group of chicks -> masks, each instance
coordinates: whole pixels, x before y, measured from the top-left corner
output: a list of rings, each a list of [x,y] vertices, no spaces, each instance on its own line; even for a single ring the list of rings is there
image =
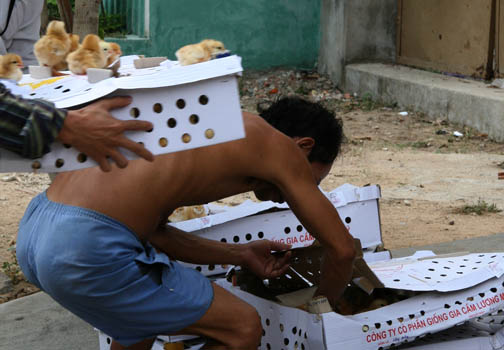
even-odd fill
[[[47,28],[46,34],[37,41],[34,47],[34,52],[40,66],[50,67],[52,76],[62,75],[60,71],[70,70],[74,74],[80,75],[85,74],[89,68],[106,68],[116,61],[122,54],[120,46],[116,43],[106,42],[100,39],[97,35],[91,34],[86,35],[80,44],[78,35],[66,33],[64,21],[51,21]],[[206,39],[196,44],[187,45],[177,50],[175,54],[181,66],[194,64],[229,55],[223,43],[212,39]],[[18,81],[22,78],[23,61],[19,55],[10,53],[0,57],[0,78]]]
[[[86,35],[81,43],[79,43],[79,36],[74,34],[70,34],[66,32],[64,22],[58,21],[51,21],[47,28],[46,34],[39,39],[34,47],[34,52],[40,66],[51,67],[53,75],[59,75],[59,71],[64,70],[69,70],[74,74],[86,74],[87,69],[92,68],[103,68],[107,67],[119,58],[122,53],[119,44],[106,42],[100,39],[97,35],[91,34]]]

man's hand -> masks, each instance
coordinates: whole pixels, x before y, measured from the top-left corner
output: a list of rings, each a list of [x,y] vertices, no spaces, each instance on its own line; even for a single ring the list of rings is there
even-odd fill
[[[286,244],[265,240],[251,242],[244,245],[243,259],[242,266],[247,268],[252,272],[262,279],[279,277],[285,273],[289,266],[289,260],[291,256],[291,252],[290,251],[280,256],[271,255],[272,251],[281,251],[290,249],[291,246]]]
[[[315,295],[322,295],[326,297],[333,308],[339,298],[341,297],[351,278],[353,270],[353,255],[347,258],[326,253],[325,251],[322,263],[320,283]]]
[[[115,97],[113,98],[103,99],[81,109],[68,111],[63,127],[59,133],[58,138],[62,143],[71,145],[97,162],[102,170],[106,172],[111,170],[111,166],[107,159],[108,157],[112,158],[119,168],[127,167],[128,161],[116,148],[121,147],[127,149],[135,153],[139,156],[149,161],[154,159],[153,155],[144,146],[125,137],[123,133],[126,131],[145,131],[150,130],[153,126],[150,122],[135,120],[122,121],[115,118],[109,113],[110,110],[123,107],[128,105],[132,102],[130,97]]]

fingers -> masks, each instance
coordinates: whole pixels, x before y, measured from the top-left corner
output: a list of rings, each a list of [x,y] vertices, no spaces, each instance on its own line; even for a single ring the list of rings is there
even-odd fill
[[[120,141],[120,146],[129,150],[148,161],[152,161],[155,159],[154,158],[153,154],[142,145],[129,139],[125,137]]]
[[[106,157],[102,155],[89,155],[89,157],[95,160],[98,164],[100,168],[103,172],[110,172],[111,170],[111,166]]]
[[[111,150],[109,150],[109,157],[116,163],[119,168],[124,168],[128,165],[128,161],[120,152],[115,149]]]
[[[122,122],[123,126],[123,131],[147,131],[152,129],[153,128],[153,124],[151,122],[138,120],[128,120]]]
[[[270,241],[270,249],[274,251],[281,251],[288,250],[290,249],[292,245],[287,244],[279,242],[274,241]]]
[[[116,97],[106,98],[98,101],[95,104],[100,106],[108,110],[116,109],[119,108],[124,107],[128,105],[132,102],[132,98],[129,96],[118,96]]]

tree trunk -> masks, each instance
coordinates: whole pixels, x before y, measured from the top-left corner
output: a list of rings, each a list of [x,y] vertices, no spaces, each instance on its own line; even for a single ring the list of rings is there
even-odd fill
[[[73,24],[73,33],[78,34],[82,40],[87,34],[98,34],[99,16],[99,12],[101,0],[75,0],[75,8]]]
[[[48,17],[47,0],[44,0],[44,4],[43,9],[41,15],[41,20],[40,35],[42,36],[45,34],[48,23]]]
[[[72,33],[73,29],[73,15],[70,0],[58,0],[57,2],[60,15],[65,24],[65,25],[67,32]]]

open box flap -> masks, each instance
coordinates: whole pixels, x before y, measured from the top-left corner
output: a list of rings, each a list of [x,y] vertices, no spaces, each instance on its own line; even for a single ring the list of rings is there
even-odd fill
[[[286,203],[281,204],[270,201],[258,202],[247,201],[235,207],[219,206],[211,206],[209,210],[214,211],[217,207],[220,212],[205,217],[169,224],[174,227],[189,232],[211,227],[217,225],[234,220],[263,212],[273,208],[282,209],[289,209]],[[378,185],[363,187],[359,187],[347,184],[345,184],[330,192],[324,193],[326,196],[336,208],[342,207],[350,203],[381,198],[380,189]]]

